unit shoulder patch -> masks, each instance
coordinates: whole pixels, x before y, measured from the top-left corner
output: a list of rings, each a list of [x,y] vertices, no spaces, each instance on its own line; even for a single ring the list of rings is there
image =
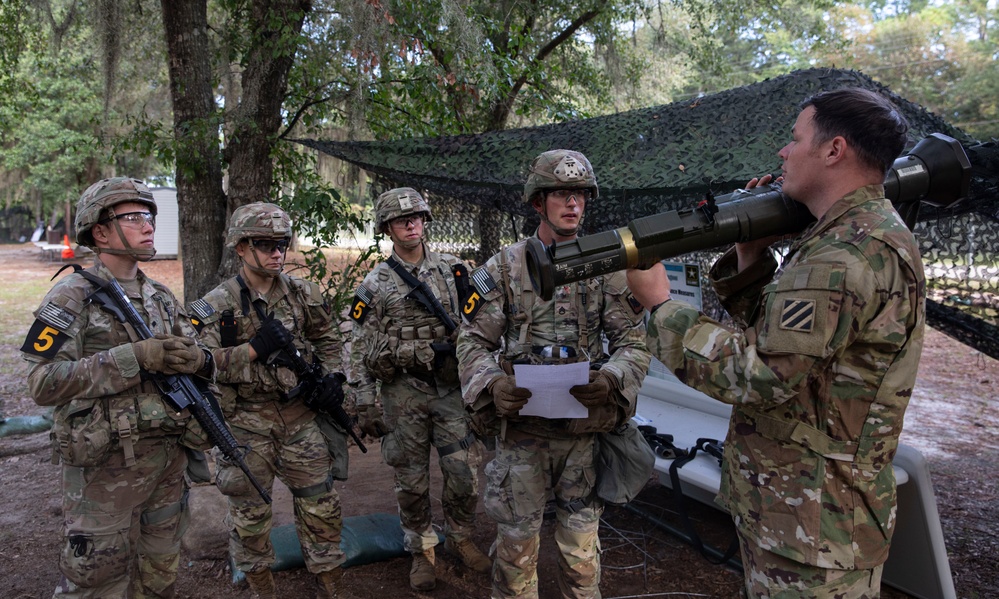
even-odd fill
[[[350,312],[350,316],[357,324],[363,324],[371,308],[371,304],[373,299],[373,295],[369,289],[363,285],[357,288]]]
[[[815,313],[816,307],[815,300],[805,299],[787,298],[782,301],[779,323],[780,328],[786,330],[808,333],[812,331],[815,323]]]

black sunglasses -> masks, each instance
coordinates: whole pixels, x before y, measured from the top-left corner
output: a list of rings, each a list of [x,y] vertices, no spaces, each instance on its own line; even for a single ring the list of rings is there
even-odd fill
[[[263,253],[268,254],[272,253],[276,249],[283,254],[287,251],[290,242],[286,239],[277,240],[269,239],[250,239],[250,242],[253,248]]]

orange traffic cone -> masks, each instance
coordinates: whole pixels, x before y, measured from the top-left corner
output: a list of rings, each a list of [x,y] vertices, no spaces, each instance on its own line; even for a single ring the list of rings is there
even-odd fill
[[[67,247],[62,250],[61,257],[64,259],[72,259],[76,256],[70,244],[68,235],[64,235],[63,243]]]

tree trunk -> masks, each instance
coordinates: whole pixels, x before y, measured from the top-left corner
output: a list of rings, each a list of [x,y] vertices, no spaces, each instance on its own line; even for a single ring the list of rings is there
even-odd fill
[[[221,260],[223,237],[226,224],[226,199],[222,184],[222,171],[217,128],[213,125],[216,109],[212,88],[211,51],[208,35],[207,0],[160,0],[168,49],[170,85],[174,114],[174,137],[177,149],[176,162],[181,255],[183,262],[185,303],[198,298],[221,282],[216,273]]]
[[[253,0],[250,8],[249,49],[241,81],[241,95],[238,108],[233,112],[232,143],[226,150],[229,167],[228,191],[229,197],[229,213],[247,203],[275,200],[272,190],[274,169],[272,151],[282,124],[281,110],[288,88],[288,75],[294,63],[294,58],[305,17],[312,7],[311,1],[295,0]],[[226,259],[219,267],[219,275],[223,278],[234,275],[239,264],[233,252],[226,252]]]

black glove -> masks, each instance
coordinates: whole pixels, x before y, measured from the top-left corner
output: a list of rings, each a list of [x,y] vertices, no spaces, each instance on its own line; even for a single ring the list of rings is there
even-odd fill
[[[493,401],[498,415],[502,417],[516,415],[532,395],[528,389],[517,387],[514,375],[506,375],[496,378],[489,386],[489,390],[493,397]]]
[[[331,373],[324,376],[321,382],[321,390],[310,403],[309,408],[319,412],[330,412],[337,407],[342,406],[344,398],[343,383],[346,380],[343,374],[337,373]]]
[[[271,314],[263,323],[249,343],[257,354],[256,361],[265,360],[274,352],[284,348],[293,342],[293,337],[290,331],[277,319]]]

